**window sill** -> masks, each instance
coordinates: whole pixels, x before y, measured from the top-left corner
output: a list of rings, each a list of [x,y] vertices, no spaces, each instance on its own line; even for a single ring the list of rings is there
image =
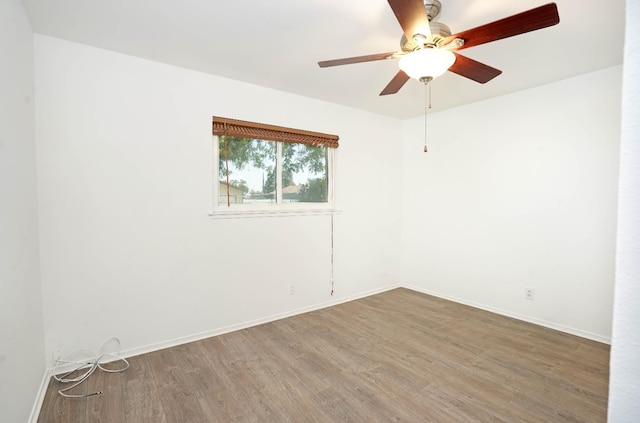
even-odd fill
[[[340,214],[342,210],[327,208],[322,209],[286,209],[268,210],[264,209],[256,210],[219,210],[208,213],[210,218],[217,219],[246,218],[278,217],[297,216],[307,216],[332,215]]]

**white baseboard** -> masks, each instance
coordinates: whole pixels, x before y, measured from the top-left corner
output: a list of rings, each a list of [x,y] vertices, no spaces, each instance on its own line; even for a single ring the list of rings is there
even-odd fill
[[[37,423],[38,418],[41,410],[50,379],[52,375],[50,369],[46,369],[43,376],[37,395],[28,420],[29,423]]]
[[[516,319],[563,332],[599,342],[611,345],[611,338],[570,327],[547,321],[530,316],[525,315],[470,301],[422,288],[414,286],[400,284],[401,287],[458,303],[487,311]]]
[[[318,304],[268,316],[258,319],[214,329],[207,331],[139,347],[134,348],[121,351],[120,355],[126,358],[143,354],[183,344],[208,338],[243,329],[263,324],[312,311],[329,307],[388,291],[400,287],[396,284],[395,284],[360,293],[355,295],[334,300],[326,301]]]

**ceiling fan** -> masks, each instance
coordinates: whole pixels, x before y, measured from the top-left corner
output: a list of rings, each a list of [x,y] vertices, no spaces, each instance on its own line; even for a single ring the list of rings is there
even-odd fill
[[[486,83],[502,73],[502,71],[462,55],[458,51],[467,48],[541,29],[560,23],[556,3],[551,3],[452,35],[448,26],[434,20],[440,15],[441,3],[437,0],[387,0],[404,32],[401,41],[401,51],[383,53],[317,62],[321,68],[365,62],[399,58],[400,70],[379,95],[396,94],[410,78],[414,78],[426,84],[447,70],[480,83]]]

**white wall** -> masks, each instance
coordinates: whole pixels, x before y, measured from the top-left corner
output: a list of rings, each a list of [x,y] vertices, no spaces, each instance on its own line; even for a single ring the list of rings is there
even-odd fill
[[[640,136],[640,83],[637,76],[640,71],[640,3],[627,0],[625,54],[623,76],[622,133],[620,166],[618,217],[618,229],[615,300],[613,322],[613,337],[610,365],[609,411],[608,422],[615,423],[640,421],[640,340]]]
[[[21,4],[19,0],[0,1],[0,90],[0,323],[0,422],[18,422],[27,420],[45,370],[40,282],[38,258],[36,163],[34,117],[34,96],[32,32]]]
[[[335,105],[47,37],[35,35],[38,161],[40,192],[41,259],[47,356],[81,347],[96,348],[105,337],[119,336],[125,350],[141,351],[180,338],[204,334],[391,287],[399,281],[399,210],[386,194],[395,191],[401,153],[384,148],[402,127],[399,121]],[[208,215],[212,208],[211,115],[241,119],[337,134],[341,137],[337,160],[338,207],[344,211],[335,217],[335,295],[330,297],[330,216],[312,216],[236,219],[212,219]],[[296,295],[288,296],[289,283],[296,283]]]
[[[405,122],[403,166],[402,261],[402,283],[426,292],[604,341],[610,341],[614,271],[618,159],[620,129],[621,67],[614,67],[536,88],[430,115],[428,123],[430,153],[423,153],[424,121],[418,118]],[[525,300],[525,288],[535,288],[535,301]]]
[[[621,67],[613,68],[429,116],[430,153],[422,154],[423,118],[403,122],[262,88],[37,35],[35,39],[40,237],[47,359],[56,349],[95,348],[106,336],[117,335],[129,351],[249,323],[390,287],[400,280],[410,287],[605,341],[611,336],[618,161]],[[211,207],[211,114],[340,134],[338,165],[340,215],[336,215],[336,295],[329,298],[329,217],[321,216],[218,220],[207,217]],[[611,413],[623,422],[637,390],[637,293],[637,271],[626,278],[619,275],[612,356]],[[35,207],[34,168],[28,157],[34,151],[28,113],[5,120],[5,108],[16,114],[18,99],[2,96],[2,121],[32,143],[8,145],[27,149],[7,156],[19,166],[4,166],[6,140],[2,135],[2,201],[8,198],[6,181],[23,177],[21,205]],[[24,259],[23,278],[38,282],[34,212],[7,217],[22,233],[0,241],[3,250],[26,238],[27,252],[13,258]],[[22,58],[0,80],[4,91],[27,79],[30,59]],[[31,298],[15,303],[39,318],[37,283],[10,287]],[[44,355],[36,340],[43,332],[32,322],[23,328],[37,343],[23,362],[39,363]],[[404,128],[403,152],[384,148]],[[38,368],[23,388],[31,393],[44,367]],[[400,171],[403,200],[399,207],[389,196],[397,190]],[[622,177],[621,189],[633,190],[638,176]],[[524,287],[536,289],[536,301],[524,301]],[[15,314],[2,303],[2,319],[15,321]],[[638,202],[620,202],[632,217]],[[637,138],[637,126],[628,125],[626,139]],[[13,8],[7,21],[25,21]],[[638,252],[632,249],[618,257],[629,260]],[[290,282],[297,283],[295,296],[287,296]],[[638,109],[627,96],[627,110]],[[25,410],[14,402],[6,410]],[[622,155],[637,162],[637,153]],[[9,352],[22,351],[18,341]],[[627,245],[638,244],[634,234]],[[3,355],[7,337],[2,331]]]

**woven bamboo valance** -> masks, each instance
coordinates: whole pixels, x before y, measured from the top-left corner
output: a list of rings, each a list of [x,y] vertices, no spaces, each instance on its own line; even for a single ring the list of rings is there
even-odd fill
[[[305,144],[316,146],[322,146],[332,148],[337,148],[339,138],[337,135],[333,135],[308,131],[277,126],[219,117],[213,116],[213,135],[223,135],[255,139]]]

